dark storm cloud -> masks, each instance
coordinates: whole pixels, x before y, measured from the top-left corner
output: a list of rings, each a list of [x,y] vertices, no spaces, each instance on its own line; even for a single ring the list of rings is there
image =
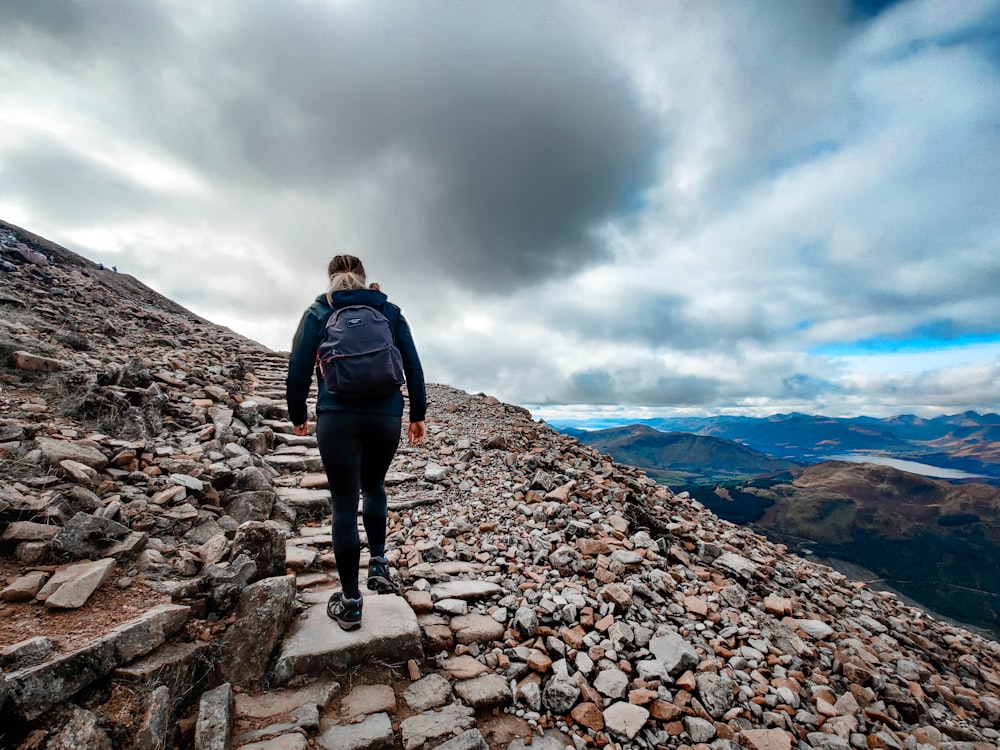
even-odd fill
[[[0,181],[18,185],[18,199],[33,210],[55,212],[66,222],[84,221],[98,213],[106,219],[120,220],[140,210],[148,210],[155,205],[155,197],[105,166],[82,157],[78,153],[51,139],[40,139],[22,146],[17,153],[0,161]]]
[[[21,13],[19,22],[79,50],[84,85],[109,85],[130,99],[128,118],[163,147],[237,189],[270,189],[284,194],[345,189],[372,179],[375,164],[395,160],[417,171],[426,192],[420,197],[427,229],[420,237],[394,224],[398,204],[412,200],[393,184],[379,184],[370,220],[380,224],[378,253],[411,270],[443,269],[459,284],[496,292],[578,268],[606,256],[603,246],[592,239],[592,228],[630,206],[652,178],[657,155],[654,130],[631,85],[594,48],[592,41],[559,4],[333,4],[250,1],[213,4],[211,13],[194,11],[183,23],[161,22],[154,13],[119,12],[118,5],[61,1],[50,8]],[[104,67],[115,67],[114,80],[98,80]]]
[[[575,373],[568,378],[565,389],[561,389],[551,401],[554,403],[601,404],[614,404],[633,399],[638,403],[653,406],[667,405],[676,406],[694,405],[718,397],[722,391],[721,384],[713,378],[684,375],[661,375],[649,380],[649,374],[637,369],[624,368],[612,371],[601,369],[591,369]]]
[[[734,311],[724,318],[699,319],[690,300],[678,294],[667,294],[645,290],[632,290],[608,298],[603,309],[570,307],[564,303],[548,307],[547,316],[554,327],[589,338],[634,344],[655,350],[666,347],[682,351],[706,350],[744,340],[767,342],[786,334],[765,324],[759,308],[751,306],[741,307],[734,301]]]

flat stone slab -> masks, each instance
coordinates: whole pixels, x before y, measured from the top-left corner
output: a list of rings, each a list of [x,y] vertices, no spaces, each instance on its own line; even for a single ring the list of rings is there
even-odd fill
[[[60,655],[53,660],[31,667],[8,673],[6,683],[11,707],[15,714],[32,721],[53,706],[69,699],[82,688],[106,676],[117,666],[127,663],[156,649],[180,630],[190,615],[190,606],[161,604],[135,619],[117,627],[107,635],[76,651]]]
[[[311,489],[296,487],[278,487],[275,491],[279,498],[294,507],[301,507],[313,510],[329,511],[331,502],[331,492],[327,489]]]
[[[366,718],[362,723],[332,726],[316,739],[316,745],[324,750],[389,750],[393,747],[394,735],[389,715],[385,713],[376,713]]]
[[[339,688],[338,682],[316,681],[301,688],[270,691],[256,695],[238,693],[235,697],[235,709],[237,718],[246,717],[254,719],[268,719],[289,715],[308,703],[313,703],[324,709]]]
[[[59,568],[38,593],[36,597],[51,608],[75,609],[83,606],[89,598],[104,582],[110,575],[115,563],[114,559],[106,558],[98,561],[74,563]]]
[[[302,598],[310,605],[302,617],[293,623],[284,641],[274,668],[274,676],[276,684],[284,684],[295,675],[325,676],[331,673],[346,673],[354,668],[374,661],[396,664],[423,657],[420,628],[415,614],[402,597],[395,595],[364,596],[362,627],[354,631],[344,631],[326,615],[326,604],[332,589],[302,593]]]
[[[287,472],[318,472],[323,470],[323,466],[322,461],[319,455],[314,456],[280,455],[268,455],[263,458],[264,462],[280,471]]]
[[[430,590],[431,595],[433,600],[454,599],[469,600],[485,598],[501,594],[504,590],[498,585],[493,583],[481,581],[453,580],[433,585]]]

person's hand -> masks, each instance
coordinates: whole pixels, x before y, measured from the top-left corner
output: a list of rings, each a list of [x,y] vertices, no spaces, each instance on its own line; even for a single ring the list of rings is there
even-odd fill
[[[293,425],[293,434],[297,436],[308,436],[308,420],[300,425]]]
[[[408,429],[408,440],[411,445],[416,445],[424,441],[426,434],[426,430],[424,421],[417,422],[410,422]]]

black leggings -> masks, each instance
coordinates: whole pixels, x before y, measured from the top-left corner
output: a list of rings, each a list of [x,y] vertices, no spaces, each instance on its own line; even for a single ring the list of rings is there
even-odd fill
[[[345,598],[356,598],[360,596],[358,581],[360,554],[360,543],[357,518],[359,492],[363,495],[362,517],[371,556],[383,556],[385,552],[387,505],[384,479],[400,440],[401,416],[396,416],[341,411],[319,412],[316,430],[318,445],[328,479],[332,497],[334,554]]]

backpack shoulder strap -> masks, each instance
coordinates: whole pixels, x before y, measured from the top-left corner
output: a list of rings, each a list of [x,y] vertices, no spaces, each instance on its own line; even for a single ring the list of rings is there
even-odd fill
[[[387,301],[384,305],[382,312],[388,320],[392,334],[394,343],[396,338],[396,330],[401,312],[399,307]]]

